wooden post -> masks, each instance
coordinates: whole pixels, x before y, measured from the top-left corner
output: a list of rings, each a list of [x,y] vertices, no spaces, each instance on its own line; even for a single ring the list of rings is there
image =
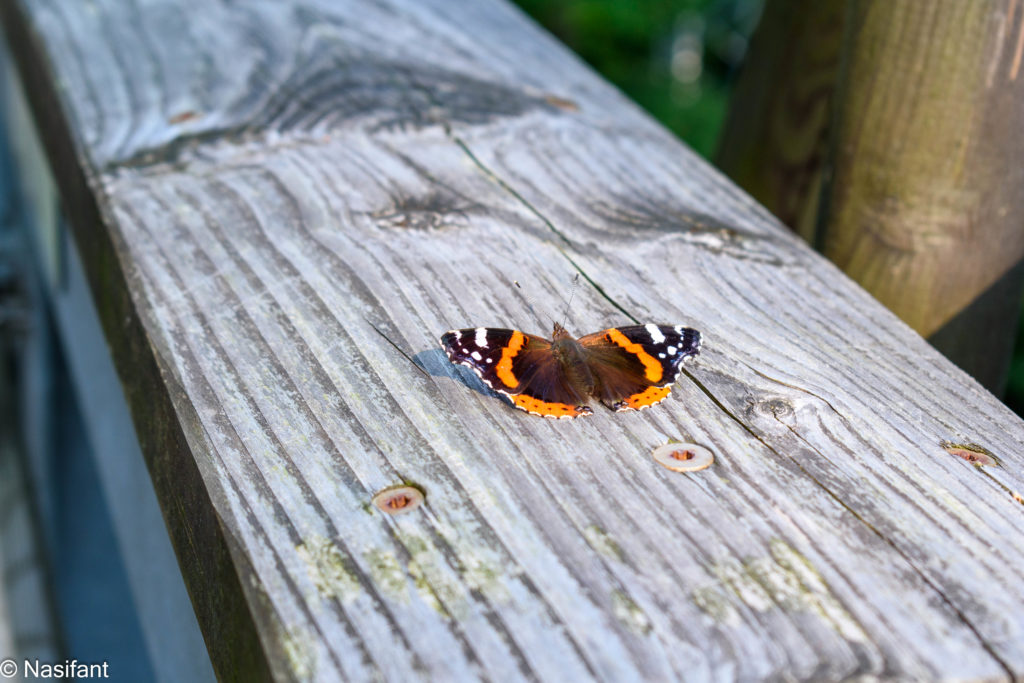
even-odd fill
[[[1021,63],[1024,10],[1017,2],[964,3],[953,0],[929,3],[868,1],[812,3],[812,12],[786,12],[797,4],[782,0],[767,5],[766,22],[750,56],[753,65],[724,135],[720,158],[725,169],[865,288],[970,374],[997,393],[1004,388],[1024,283],[1024,234],[1019,227],[1024,218],[1024,171],[1018,162],[1024,149],[1015,128],[1024,115]],[[845,67],[839,72],[837,53],[828,51],[845,20]],[[759,54],[781,52],[783,58],[765,61]],[[782,28],[796,24],[802,31],[787,34]],[[832,122],[827,149],[824,123]],[[761,101],[751,95],[757,80]],[[765,75],[765,63],[779,66]],[[748,129],[750,120],[766,122]],[[824,114],[831,97],[833,109]]]
[[[35,113],[189,592],[219,677],[291,680],[700,680],[871,676],[1011,679],[1024,671],[1023,422],[753,202],[506,3],[450,0],[238,3],[103,0],[87,3],[4,1],[2,19]],[[517,279],[541,309],[560,310],[573,273],[583,273],[568,325],[578,334],[638,321],[694,325],[704,332],[704,350],[666,402],[638,414],[604,411],[572,421],[544,420],[516,410],[446,361],[437,340],[446,329],[486,325],[546,334],[511,283]],[[669,442],[695,443],[713,451],[713,466],[687,475],[654,462],[653,450]],[[375,493],[400,483],[421,488],[425,504],[396,515],[373,506]]]
[[[748,55],[733,95],[728,117],[720,138],[715,164],[788,226],[813,245],[816,234],[830,123],[843,38],[845,2],[830,0],[767,0],[761,20],[752,38]]]

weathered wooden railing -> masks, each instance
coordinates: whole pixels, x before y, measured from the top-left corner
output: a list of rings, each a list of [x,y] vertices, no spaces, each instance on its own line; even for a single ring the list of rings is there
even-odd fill
[[[1024,674],[1023,422],[511,7],[492,1],[273,2],[4,0],[3,20],[126,394],[174,547],[215,667],[222,678],[240,678],[571,680],[830,678],[866,674],[902,677],[1007,678]],[[578,334],[637,320],[691,325],[704,331],[704,350],[666,402],[648,411],[549,422],[510,408],[448,364],[436,342],[448,328],[496,324],[548,332],[529,312],[524,296],[557,313],[576,271],[585,278],[568,316]],[[705,445],[717,458],[709,470],[679,475],[652,462],[652,449],[673,439]],[[406,481],[427,492],[423,507],[395,516],[369,506],[375,491]],[[978,444],[1000,464],[976,467],[953,444]]]

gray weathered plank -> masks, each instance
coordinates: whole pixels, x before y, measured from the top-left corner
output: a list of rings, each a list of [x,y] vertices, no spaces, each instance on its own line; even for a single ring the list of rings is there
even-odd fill
[[[1024,423],[695,156],[510,8],[497,2],[131,2],[62,3],[8,3],[7,17],[27,17],[50,64],[76,151],[120,270],[89,226],[75,226],[130,401],[145,426],[165,395],[177,419],[143,441],[187,581],[221,675],[229,677],[248,641],[221,630],[207,575],[237,571],[241,587],[218,598],[250,620],[272,673],[279,678],[637,679],[834,678],[863,674],[905,677],[1005,678],[1024,673],[1023,546],[1020,468]],[[557,316],[577,268],[587,276],[570,311],[570,327],[579,334],[635,320],[690,324],[705,332],[704,351],[667,402],[649,411],[552,422],[512,410],[444,360],[435,339],[451,326],[512,325],[543,333],[511,280]],[[673,474],[650,461],[650,450],[670,438],[703,443],[717,454],[713,468],[691,475]],[[406,479],[425,487],[426,507],[388,518],[366,504],[375,491]],[[945,441],[982,443],[1003,466],[980,470],[942,450]],[[176,488],[175,468],[197,470],[202,496]],[[141,327],[121,323],[119,273]],[[64,191],[73,195],[75,174],[57,169]],[[164,381],[149,387],[152,355]],[[206,551],[193,532],[225,550]],[[144,331],[143,343],[117,340]]]

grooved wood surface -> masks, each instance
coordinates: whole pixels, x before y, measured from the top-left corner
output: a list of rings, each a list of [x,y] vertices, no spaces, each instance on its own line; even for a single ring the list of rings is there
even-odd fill
[[[66,2],[39,0],[16,4],[31,26],[45,61],[114,255],[88,257],[87,229],[75,224],[101,311],[122,277],[146,338],[116,359],[137,416],[166,393],[188,449],[166,456],[198,469],[205,497],[179,491],[160,451],[164,430],[142,436],[190,591],[200,596],[215,571],[196,557],[230,562],[271,673],[280,680],[637,680],[830,679],[858,675],[1006,679],[1024,673],[1024,507],[1012,495],[1022,490],[1024,423],[745,196],[508,5],[497,2],[276,0],[236,3],[178,0]],[[704,348],[666,402],[647,411],[552,422],[514,410],[444,358],[436,340],[447,329],[491,324],[546,334],[563,309],[574,273],[584,274],[567,318],[577,335],[635,321],[693,325],[704,333]],[[716,454],[713,467],[690,475],[654,464],[650,451],[671,439],[703,444]],[[406,480],[424,488],[425,506],[391,517],[368,505],[375,491]],[[982,469],[945,452],[943,441],[980,444],[1002,464]],[[188,524],[213,517],[227,552],[201,554]],[[133,389],[133,368],[152,354],[162,374],[149,395]],[[230,633],[210,651],[222,677],[232,677]],[[200,624],[215,631],[220,613],[197,598]],[[108,335],[124,334],[120,320],[107,314]]]

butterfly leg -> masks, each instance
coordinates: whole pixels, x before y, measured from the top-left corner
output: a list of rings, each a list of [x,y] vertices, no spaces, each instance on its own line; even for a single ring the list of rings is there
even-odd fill
[[[671,391],[671,387],[662,387],[650,386],[643,390],[632,394],[620,399],[601,398],[601,402],[610,409],[617,412],[622,412],[632,410],[642,410],[658,403],[666,399],[669,395]]]

